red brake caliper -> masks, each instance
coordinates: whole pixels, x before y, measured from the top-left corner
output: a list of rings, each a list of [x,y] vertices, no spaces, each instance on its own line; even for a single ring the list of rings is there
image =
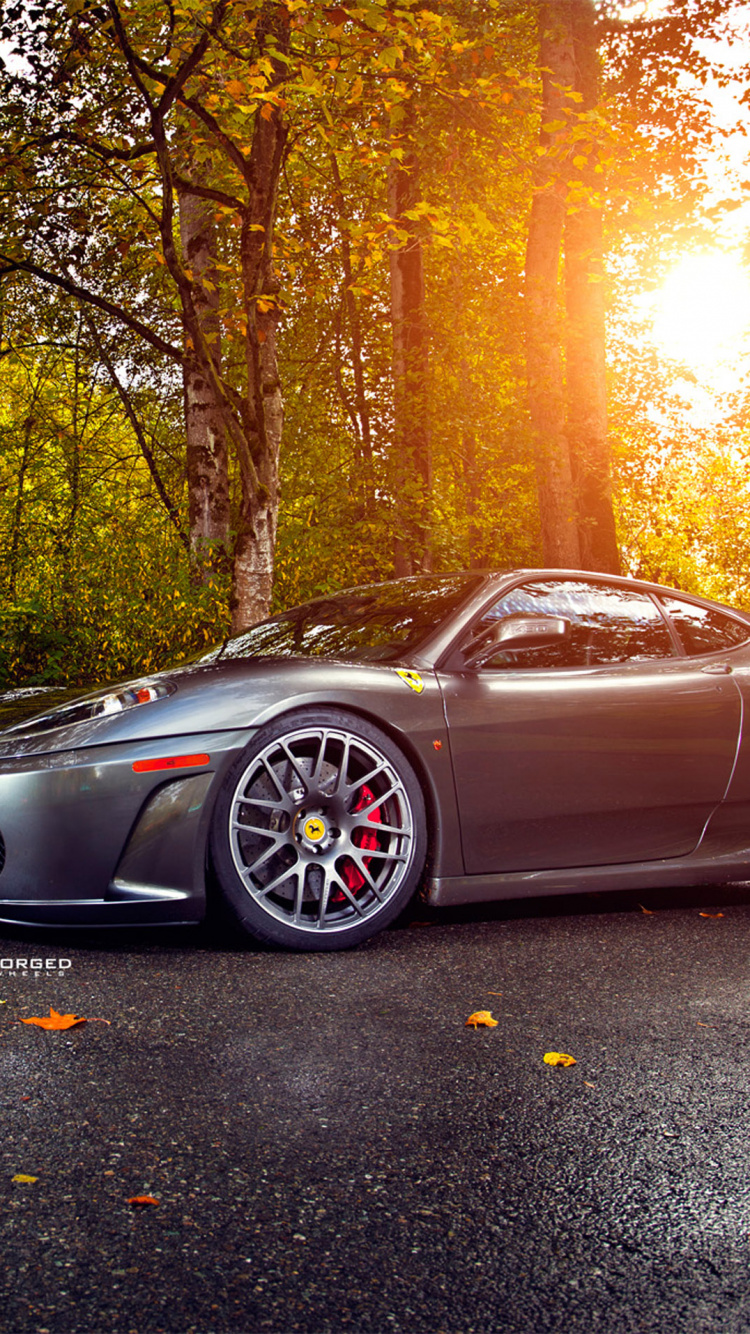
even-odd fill
[[[366,882],[362,872],[351,859],[347,859],[342,868],[342,877],[348,889],[353,893],[357,893],[362,889]],[[375,795],[369,787],[364,785],[361,789],[357,803],[354,807],[352,813],[357,815],[375,800]],[[375,851],[379,848],[379,841],[377,833],[365,830],[360,833],[358,846],[364,849]],[[368,821],[376,825],[382,823],[381,807],[377,806],[368,816]],[[344,901],[345,895],[340,891],[331,895],[331,901]],[[369,868],[370,858],[364,859],[364,865]]]

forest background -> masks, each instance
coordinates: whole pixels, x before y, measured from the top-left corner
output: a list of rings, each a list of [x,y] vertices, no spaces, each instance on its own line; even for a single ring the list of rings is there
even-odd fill
[[[0,7],[0,684],[86,683],[154,671],[279,608],[346,586],[425,570],[546,564],[621,571],[750,607],[746,346],[750,307],[745,269],[748,10],[733,0],[551,0],[364,0],[333,6],[306,0],[129,0],[39,0]]]

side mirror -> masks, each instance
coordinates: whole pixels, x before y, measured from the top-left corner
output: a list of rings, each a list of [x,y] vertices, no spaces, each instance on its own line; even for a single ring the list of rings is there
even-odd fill
[[[497,622],[482,638],[475,651],[471,654],[467,665],[478,667],[484,666],[498,653],[504,650],[526,651],[551,645],[569,638],[571,630],[571,622],[563,617],[537,615],[521,613],[507,617]]]

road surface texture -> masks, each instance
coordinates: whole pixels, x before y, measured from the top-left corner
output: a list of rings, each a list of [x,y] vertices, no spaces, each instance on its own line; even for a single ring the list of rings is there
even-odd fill
[[[242,946],[206,930],[69,934],[3,929],[0,950],[1,1249],[0,1324],[7,1333],[234,1334],[347,1331],[470,1334],[475,1331],[732,1334],[750,1330],[750,889],[645,899],[649,914],[627,899],[590,898],[439,914],[422,909],[357,951],[326,956],[284,954]],[[18,1022],[52,1008],[90,1021],[59,1033]],[[498,1026],[474,1029],[464,1023],[475,1010],[491,1010]],[[571,1053],[577,1064],[555,1069],[542,1061],[546,1051]],[[159,1204],[129,1205],[137,1195],[152,1196]]]

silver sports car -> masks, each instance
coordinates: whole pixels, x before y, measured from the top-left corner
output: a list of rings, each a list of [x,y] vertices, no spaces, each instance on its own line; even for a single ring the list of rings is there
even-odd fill
[[[355,946],[394,919],[419,887],[433,905],[581,891],[714,884],[750,878],[750,730],[744,719],[750,699],[750,615],[652,584],[578,571],[514,570],[417,577],[354,589],[283,612],[189,663],[12,721],[22,691],[0,702],[0,920],[22,924],[77,925],[198,922],[211,895],[219,895],[241,928],[257,939],[305,951]]]

